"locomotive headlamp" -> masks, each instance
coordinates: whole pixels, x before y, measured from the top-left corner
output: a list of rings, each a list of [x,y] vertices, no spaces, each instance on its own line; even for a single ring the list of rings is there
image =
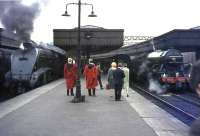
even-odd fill
[[[191,76],[191,74],[188,74],[188,78],[192,77]]]
[[[177,72],[176,75],[176,77],[179,77],[179,72]]]
[[[164,74],[161,76],[165,78],[166,77],[168,76],[164,73]]]

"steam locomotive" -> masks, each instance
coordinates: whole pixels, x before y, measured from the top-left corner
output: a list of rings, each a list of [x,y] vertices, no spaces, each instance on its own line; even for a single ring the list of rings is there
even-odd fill
[[[18,36],[14,33],[4,29],[0,28],[0,83],[1,93],[10,94],[15,94],[22,93],[32,88],[34,88],[49,82],[58,78],[62,76],[63,72],[63,67],[65,55],[65,51],[52,45],[42,45],[38,45],[32,41],[29,41],[22,44],[22,42]],[[24,49],[20,49],[20,45],[23,45]]]
[[[20,49],[15,51],[11,56],[11,67],[10,71],[6,73],[6,80],[8,85],[15,90],[15,93],[22,93],[31,88],[34,88],[47,83],[58,78],[62,76],[63,72],[63,68],[65,53],[66,52],[54,46],[40,46],[35,43],[32,40],[31,42],[23,43],[23,45],[24,49]]]
[[[147,54],[147,56],[143,59],[145,59],[141,65],[137,65],[139,64],[137,60],[133,59],[132,62],[134,66],[135,67],[139,66],[138,69],[137,75],[136,75],[139,81],[143,81],[143,82],[152,80],[155,81],[156,81],[157,85],[161,86],[162,89],[171,90],[182,90],[188,88],[188,73],[185,72],[184,68],[183,57],[180,51],[173,49],[169,49],[165,51],[162,51],[158,50]],[[145,64],[146,62],[146,67],[141,67]],[[148,87],[149,86],[149,82],[147,82]],[[143,70],[143,72],[140,71]]]

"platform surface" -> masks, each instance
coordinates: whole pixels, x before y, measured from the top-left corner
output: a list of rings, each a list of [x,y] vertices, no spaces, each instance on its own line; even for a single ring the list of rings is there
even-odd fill
[[[66,90],[64,80],[61,79],[19,96],[0,104],[0,135],[3,136],[166,136],[168,132],[168,136],[179,136],[178,132],[186,134],[188,128],[166,113],[132,90],[129,98],[123,97],[121,101],[114,101],[114,97],[110,97],[111,93],[107,90],[101,90],[97,88],[96,97],[89,97],[82,84],[82,94],[86,95],[86,103],[77,103],[75,104],[70,102],[73,97],[66,95]],[[159,121],[161,117],[165,123],[165,119],[170,118],[179,124],[181,124],[176,128],[168,123],[164,124]],[[149,111],[144,106],[144,104],[148,104],[152,104],[148,107],[153,107],[157,112]]]

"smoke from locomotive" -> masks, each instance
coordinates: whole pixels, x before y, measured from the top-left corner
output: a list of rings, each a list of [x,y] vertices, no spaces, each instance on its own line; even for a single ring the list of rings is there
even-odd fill
[[[15,32],[20,37],[22,41],[29,41],[30,39],[31,34],[33,31],[34,22],[35,18],[39,15],[40,11],[41,3],[42,2],[45,0],[36,2],[29,6],[22,4],[22,1],[0,1],[0,18],[1,22],[5,28],[6,29],[10,31]]]

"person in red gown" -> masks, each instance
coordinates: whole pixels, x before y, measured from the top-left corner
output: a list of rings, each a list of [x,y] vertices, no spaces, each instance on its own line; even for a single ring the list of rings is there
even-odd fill
[[[84,73],[83,73],[85,77],[86,81],[86,87],[88,90],[88,95],[91,96],[91,91],[93,91],[93,96],[97,95],[95,93],[96,87],[98,84],[97,75],[98,77],[98,71],[95,65],[92,60],[93,59],[89,59],[89,64],[86,64],[84,68]]]
[[[74,63],[73,65],[73,60],[72,58],[68,58],[68,62],[64,65],[64,77],[66,81],[67,94],[69,97],[69,93],[71,93],[71,96],[74,96],[73,88],[74,88],[76,82],[77,70],[77,65]]]

